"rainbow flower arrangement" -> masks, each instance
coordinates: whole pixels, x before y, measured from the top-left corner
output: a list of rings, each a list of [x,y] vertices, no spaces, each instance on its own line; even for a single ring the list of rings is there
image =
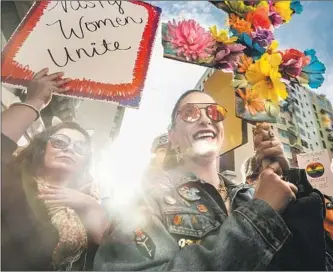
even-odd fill
[[[164,48],[164,56],[170,58],[234,73],[233,85],[236,91],[236,97],[239,102],[236,108],[246,113],[240,117],[250,120],[255,120],[255,115],[262,114],[274,117],[279,114],[279,103],[288,97],[286,83],[297,80],[301,84],[306,84],[313,88],[319,88],[324,81],[325,65],[318,60],[315,50],[307,50],[303,52],[296,49],[289,49],[284,51],[278,50],[278,43],[274,37],[274,29],[285,23],[289,22],[294,14],[301,14],[303,7],[299,1],[253,1],[209,1],[214,5],[228,13],[228,29],[219,29],[214,25],[207,30],[201,26],[193,19],[176,22],[175,20],[162,25],[162,40]]]

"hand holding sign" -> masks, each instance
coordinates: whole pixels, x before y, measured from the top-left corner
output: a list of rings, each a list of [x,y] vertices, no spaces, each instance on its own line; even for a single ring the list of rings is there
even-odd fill
[[[11,38],[2,53],[2,81],[8,84],[26,87],[33,74],[47,66],[52,74],[60,69],[72,80],[67,84],[70,90],[66,95],[100,100],[113,101],[125,106],[138,107],[143,88],[160,13],[160,9],[140,1],[36,1],[33,6]]]
[[[282,174],[282,171],[289,170],[289,164],[288,160],[285,155],[282,145],[279,139],[275,137],[273,133],[269,124],[267,123],[258,123],[254,131],[254,145],[256,152],[256,156],[257,164],[262,166],[263,169],[267,167],[273,161],[278,162],[280,166],[276,173]]]
[[[31,105],[40,110],[47,106],[51,102],[53,92],[60,93],[64,93],[70,90],[62,86],[71,80],[68,78],[62,79],[63,73],[59,72],[48,75],[48,68],[45,68],[37,73],[28,85],[27,95],[26,102]]]

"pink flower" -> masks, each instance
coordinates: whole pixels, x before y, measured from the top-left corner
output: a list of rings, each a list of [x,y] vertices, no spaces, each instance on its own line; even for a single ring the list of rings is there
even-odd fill
[[[213,53],[216,48],[216,43],[210,32],[206,31],[203,27],[201,27],[195,20],[192,19],[188,20],[183,20],[178,23],[174,20],[168,23],[168,30],[167,39],[170,43],[172,47],[176,52],[178,56],[185,57],[187,61],[194,61],[203,60],[211,57]]]
[[[233,44],[227,45],[221,44],[218,48],[216,52],[217,52],[214,60],[214,67],[218,69],[231,71],[237,69],[239,60],[240,60],[240,56],[242,56],[244,52],[243,51],[246,47],[240,44]]]

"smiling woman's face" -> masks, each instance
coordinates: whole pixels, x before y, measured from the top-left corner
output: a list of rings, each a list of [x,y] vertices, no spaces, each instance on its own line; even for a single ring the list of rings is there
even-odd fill
[[[180,148],[180,150],[184,156],[194,157],[207,156],[217,157],[222,146],[224,133],[223,124],[222,122],[217,122],[212,120],[208,117],[205,109],[208,105],[216,103],[212,97],[204,93],[198,92],[194,92],[182,99],[177,110],[178,112],[174,121],[174,126],[169,135],[173,148]],[[179,113],[187,104],[197,104],[201,108],[200,111],[201,115],[199,119],[192,123],[185,122],[181,117]]]
[[[45,151],[44,162],[44,171],[55,170],[59,171],[66,172],[66,174],[74,174],[80,171],[84,171],[83,167],[84,167],[88,154],[87,150],[90,148],[86,138],[82,133],[74,129],[64,128],[59,130],[53,135],[51,136],[55,138],[53,145],[50,139],[48,140]],[[70,143],[67,147],[63,148],[55,147],[58,145],[60,146],[64,144],[63,140],[67,140],[70,139]],[[74,147],[75,144],[78,147]],[[81,150],[79,153],[78,150]],[[86,152],[81,151],[83,150]]]

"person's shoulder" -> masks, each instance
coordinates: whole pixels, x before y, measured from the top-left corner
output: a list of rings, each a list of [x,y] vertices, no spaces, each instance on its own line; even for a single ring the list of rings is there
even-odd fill
[[[146,173],[144,177],[142,185],[143,185],[143,191],[152,193],[152,192],[156,191],[160,192],[161,191],[169,190],[170,188],[174,187],[173,182],[173,178],[171,173],[162,169],[149,169]]]

